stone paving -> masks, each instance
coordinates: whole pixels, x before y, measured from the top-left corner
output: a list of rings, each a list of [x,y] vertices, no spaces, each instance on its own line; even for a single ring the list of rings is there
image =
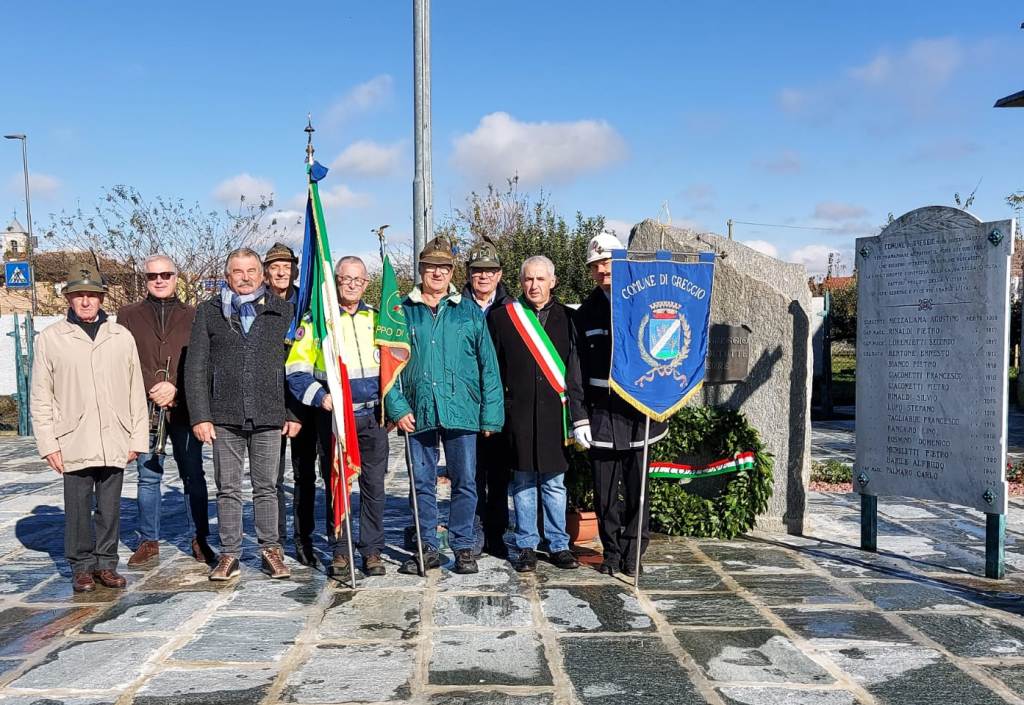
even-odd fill
[[[910,500],[879,502],[879,554],[858,551],[858,505],[855,496],[813,494],[805,537],[753,535],[731,542],[663,538],[652,543],[639,594],[626,581],[597,574],[593,547],[580,548],[585,567],[562,572],[543,562],[535,575],[517,575],[506,563],[484,557],[478,575],[460,576],[443,569],[424,578],[398,575],[407,490],[400,446],[396,441],[388,483],[388,576],[360,579],[358,590],[290,561],[294,578],[274,582],[259,572],[249,515],[242,577],[229,585],[209,583],[205,568],[187,554],[180,481],[166,482],[160,562],[147,570],[125,570],[129,589],[73,595],[63,557],[60,480],[36,459],[30,440],[0,438],[0,703],[15,705],[230,705],[236,703],[411,703],[415,705],[501,705],[713,703],[720,705],[976,704],[1024,702],[1024,516],[1015,504],[1008,518],[1006,581],[984,580],[984,518],[974,511]],[[134,472],[128,472],[122,506],[122,558],[135,543]],[[816,431],[815,452],[831,441]]]

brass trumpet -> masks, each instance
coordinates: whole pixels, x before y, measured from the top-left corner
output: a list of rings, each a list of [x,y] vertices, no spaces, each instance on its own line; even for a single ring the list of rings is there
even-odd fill
[[[150,430],[152,442],[149,453],[153,455],[166,455],[165,449],[167,438],[167,409],[156,405],[152,400],[148,404]],[[169,377],[171,357],[167,357],[165,368],[158,370],[158,375],[163,375],[163,381],[167,381]]]

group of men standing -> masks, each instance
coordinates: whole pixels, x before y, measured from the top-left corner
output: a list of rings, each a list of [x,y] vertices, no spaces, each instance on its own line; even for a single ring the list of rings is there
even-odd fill
[[[178,270],[169,256],[153,255],[144,262],[147,297],[118,311],[116,324],[102,308],[107,286],[93,265],[73,265],[64,292],[69,304],[67,318],[46,329],[38,338],[32,384],[32,413],[40,455],[64,478],[66,551],[75,591],[126,586],[117,572],[120,498],[124,466],[134,461],[138,472],[139,543],[127,564],[145,567],[159,555],[163,454],[153,447],[151,412],[161,412],[183,487],[192,556],[212,566],[210,580],[227,581],[238,575],[242,547],[243,475],[248,458],[256,537],[264,570],[274,578],[290,577],[283,551],[287,522],[284,488],[286,443],[292,445],[294,558],[312,566],[317,465],[325,487],[326,529],[333,573],[350,570],[343,533],[335,531],[330,475],[333,457],[332,411],[323,351],[316,343],[308,316],[287,340],[294,316],[297,256],[278,243],[264,257],[245,247],[227,256],[222,291],[194,308],[178,300]],[[470,251],[467,285],[461,292],[451,284],[456,259],[449,241],[439,237],[424,246],[417,263],[421,282],[402,300],[412,350],[401,381],[382,398],[374,309],[362,301],[369,280],[365,263],[357,257],[341,257],[334,270],[340,308],[340,341],[349,376],[361,459],[358,549],[366,575],[385,575],[383,522],[389,427],[395,426],[408,437],[424,564],[412,557],[398,570],[411,573],[439,567],[437,480],[440,447],[452,492],[447,527],[455,572],[474,573],[480,549],[511,560],[518,571],[535,570],[542,529],[551,563],[566,570],[578,567],[565,527],[566,491],[564,480],[573,443],[590,452],[604,556],[601,572],[632,572],[637,553],[646,547],[646,513],[639,506],[643,417],[610,391],[610,257],[622,244],[604,232],[591,240],[586,259],[597,288],[576,312],[556,300],[554,264],[545,256],[528,257],[519,270],[522,297],[512,299],[501,282],[502,272],[495,246],[485,241]],[[212,444],[220,554],[212,550],[202,444]],[[515,511],[512,551],[505,541],[510,493]],[[661,438],[665,428],[653,425],[652,439]]]

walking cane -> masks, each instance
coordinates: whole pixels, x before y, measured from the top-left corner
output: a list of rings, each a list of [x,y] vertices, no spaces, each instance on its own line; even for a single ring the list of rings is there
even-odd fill
[[[410,493],[413,509],[417,548],[419,563],[419,574],[422,578],[426,576],[426,571],[420,527],[418,507],[418,503],[409,438],[409,433],[404,433],[405,452],[410,484]],[[398,377],[399,391],[404,394],[401,376]]]
[[[345,530],[348,554],[350,578],[350,586],[353,591],[356,587],[356,580],[354,564],[354,556],[352,536],[351,515],[351,507],[348,484],[345,478],[345,470],[343,466],[340,468],[341,478],[341,492],[343,499],[345,510]],[[344,464],[344,455],[342,451],[342,446],[340,440],[336,444],[335,452],[338,453],[338,457]],[[341,527],[335,527],[335,532],[339,531]],[[338,501],[335,496],[334,501]]]
[[[650,417],[645,417],[645,432],[642,459],[642,473],[640,493],[639,512],[637,523],[636,546],[636,557],[634,579],[634,588],[638,590],[639,586],[641,559],[642,535],[643,524],[646,513],[645,506],[645,494],[648,471],[648,456],[650,421]]]

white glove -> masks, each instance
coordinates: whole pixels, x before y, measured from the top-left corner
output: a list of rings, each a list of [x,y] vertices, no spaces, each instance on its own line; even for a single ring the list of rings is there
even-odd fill
[[[589,424],[574,427],[573,434],[576,445],[585,450],[589,449],[592,444],[592,440],[591,428]]]

